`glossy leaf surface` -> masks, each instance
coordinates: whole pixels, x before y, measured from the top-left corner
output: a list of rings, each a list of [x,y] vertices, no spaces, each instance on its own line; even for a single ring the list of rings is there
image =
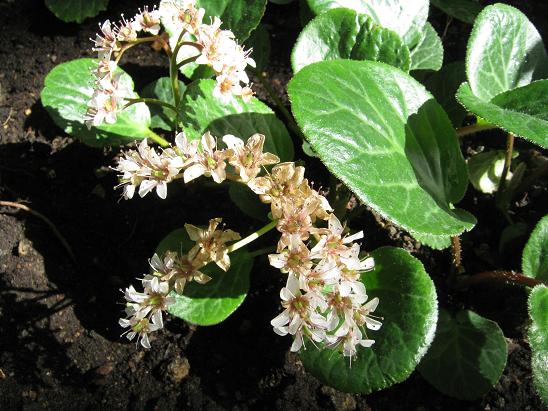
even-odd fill
[[[303,66],[319,61],[339,59],[367,60],[380,61],[390,64],[408,72],[410,64],[409,49],[397,34],[391,30],[385,29],[375,24],[371,18],[365,15],[357,13],[353,10],[340,8],[327,11],[313,19],[303,30],[299,36],[292,52],[291,60],[294,73],[298,72]]]
[[[150,113],[148,107],[142,103],[133,105],[118,113],[117,121],[113,124],[106,124],[89,129],[84,124],[84,117],[86,113],[88,103],[93,94],[93,86],[95,79],[91,72],[99,61],[93,59],[83,58],[60,64],[53,68],[48,74],[45,80],[45,86],[41,93],[42,103],[56,124],[67,133],[80,139],[85,144],[96,147],[128,143],[136,139],[141,139],[150,135]],[[133,82],[130,76],[123,72],[120,81],[132,90]],[[139,96],[133,92],[129,96],[135,98]]]
[[[474,227],[475,219],[468,213],[453,207],[463,196],[468,183],[468,175],[455,132],[446,114],[424,87],[400,70],[379,62],[341,60],[315,63],[302,69],[289,84],[288,90],[296,120],[315,151],[330,170],[350,188],[360,199],[381,214],[418,237],[427,244],[438,248],[446,245],[449,237]]]
[[[276,154],[284,161],[290,161],[293,157],[293,144],[285,125],[278,119],[270,108],[259,100],[253,97],[250,102],[246,103],[240,97],[232,97],[229,102],[225,104],[212,95],[215,84],[214,80],[200,80],[189,85],[184,96],[182,121],[184,129],[190,139],[199,139],[204,132],[209,130],[214,136],[221,137],[227,134],[232,134],[245,140],[255,133],[260,133],[266,135],[264,151]]]
[[[306,369],[321,381],[341,391],[365,394],[385,388],[404,380],[409,376],[428,348],[434,336],[437,318],[437,301],[434,284],[418,260],[402,249],[391,247],[384,247],[374,251],[372,255],[375,261],[375,271],[362,273],[361,281],[365,284],[369,298],[377,297],[381,300],[374,314],[384,318],[382,327],[377,331],[367,331],[367,336],[375,340],[375,344],[370,348],[359,347],[357,356],[349,367],[349,359],[336,350],[318,349],[310,342],[306,345],[306,350],[301,350],[301,358]]]

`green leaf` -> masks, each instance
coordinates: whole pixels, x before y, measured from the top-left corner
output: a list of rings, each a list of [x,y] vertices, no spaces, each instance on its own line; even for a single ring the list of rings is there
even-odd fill
[[[473,186],[479,191],[488,194],[494,193],[498,188],[504,165],[506,153],[504,150],[494,150],[478,154],[473,156],[467,161],[470,179]],[[507,180],[511,180],[512,174],[509,170]],[[519,154],[516,151],[513,156],[514,158]]]
[[[231,181],[229,184],[229,195],[232,201],[242,212],[250,217],[258,220],[264,222],[268,221],[268,215],[270,208],[261,202],[256,194],[251,191],[247,185],[240,183]]]
[[[192,282],[186,284],[182,295],[173,292],[169,295],[175,298],[176,302],[168,306],[168,313],[194,324],[204,326],[218,324],[232,314],[243,302],[249,289],[249,276],[253,263],[253,259],[246,250],[241,249],[230,254],[231,266],[226,273],[212,263],[200,270],[213,278],[205,285]],[[168,250],[180,252],[186,252],[192,247],[193,243],[189,238],[185,229],[176,229],[162,240],[155,251],[161,256]]]
[[[120,112],[116,123],[103,125],[89,129],[84,124],[84,119],[87,109],[87,105],[93,94],[93,86],[95,79],[91,71],[98,63],[98,59],[82,58],[57,65],[46,76],[44,88],[41,93],[42,103],[56,124],[69,134],[78,138],[84,143],[93,147],[124,144],[137,139],[145,138],[150,135],[150,113],[148,107],[142,103],[135,104]],[[123,70],[117,69],[123,73],[119,81],[129,89],[133,90],[133,80]],[[134,98],[140,97],[133,91],[129,97]]]
[[[175,103],[171,87],[171,81],[169,77],[161,77],[144,87],[141,93],[142,97],[153,98],[166,102],[175,106]],[[152,104],[148,106],[151,113],[151,128],[159,128],[168,131],[174,130],[176,116],[174,111],[162,106]],[[181,95],[183,95],[186,87],[184,83],[178,80]]]
[[[328,10],[335,8],[347,8],[355,10],[357,13],[369,15],[376,22],[383,27],[393,30],[401,37],[409,47],[415,46],[420,39],[422,30],[427,20],[429,8],[429,0],[423,0],[405,1],[397,0],[308,0],[308,4],[313,13],[317,15],[324,13]]]
[[[529,297],[528,303],[529,313],[532,323],[528,332],[528,338],[532,353],[532,361],[533,381],[536,389],[543,402],[548,406],[548,287],[541,285],[537,285],[532,291]]]
[[[411,63],[410,70],[432,70],[437,71],[442,67],[443,61],[444,51],[441,39],[432,25],[427,22],[424,27],[420,41],[411,51],[410,58],[411,56]]]
[[[408,72],[410,63],[409,50],[398,35],[394,32],[379,26],[369,17],[349,9],[338,8],[326,12],[313,19],[303,30],[299,36],[291,54],[291,60],[294,73],[298,72],[303,67],[314,62],[327,60],[342,59],[367,60],[382,61]]]
[[[548,80],[540,80],[527,85],[498,95],[490,101],[485,101],[474,95],[468,83],[462,83],[457,92],[457,98],[462,105],[472,112],[486,121],[518,136],[528,140],[544,148],[548,148],[548,102]]]
[[[255,133],[265,134],[264,151],[278,155],[282,161],[290,161],[294,154],[292,141],[287,130],[284,125],[275,115],[271,109],[259,100],[253,97],[250,102],[246,103],[240,97],[234,97],[225,105],[212,95],[215,84],[215,80],[199,80],[189,85],[183,99],[183,111],[182,120],[184,129],[189,139],[198,139],[208,130],[217,137],[221,137],[227,134],[232,134],[245,140]]]
[[[106,10],[109,0],[45,0],[46,5],[55,16],[65,22],[75,22],[80,23],[89,17],[93,17],[99,14],[99,12]]]
[[[196,6],[205,8],[205,14],[204,21],[209,21],[209,17],[219,17],[223,22],[222,28],[231,30],[235,35],[239,42],[243,42],[249,37],[251,33],[259,24],[265,12],[267,0],[196,0]]]
[[[246,40],[244,48],[246,49],[252,49],[252,56],[256,64],[256,70],[260,72],[265,69],[268,64],[270,56],[271,51],[271,47],[270,36],[268,31],[262,23],[251,33],[251,36]]]
[[[502,4],[485,7],[476,20],[468,42],[466,60],[466,68],[468,81],[473,94],[484,101],[489,101],[497,95],[506,91],[529,84],[546,70],[547,64],[547,57],[542,40],[536,29],[523,13],[513,7]]]
[[[473,216],[452,206],[463,198],[468,182],[466,165],[462,156],[454,129],[442,108],[420,84],[400,70],[379,62],[340,60],[315,63],[304,68],[289,83],[288,90],[294,114],[307,139],[327,167],[363,201],[384,216],[423,240],[426,244],[436,247],[446,243],[449,237],[470,229],[476,224]]]
[[[453,318],[446,310],[440,310],[438,325],[434,341],[418,367],[419,372],[427,381],[444,394],[463,400],[473,400],[481,397],[489,391],[499,379],[505,367],[507,358],[507,345],[502,331],[496,322],[486,319],[471,311],[460,311]]]
[[[434,336],[437,319],[437,300],[434,284],[422,266],[421,262],[402,249],[390,247],[382,247],[372,253],[375,263],[375,271],[363,273],[360,280],[365,284],[370,298],[378,297],[381,301],[375,313],[383,318],[383,324],[379,331],[368,332],[368,336],[377,342],[370,348],[358,347],[358,354],[350,366],[349,361],[338,351],[316,348],[313,343],[306,344],[306,350],[301,350],[301,358],[306,369],[324,383],[342,391],[365,394],[382,389],[405,380],[412,372],[428,348]]]
[[[473,24],[476,17],[481,11],[483,7],[477,1],[473,0],[431,0],[432,4],[450,16],[462,21],[466,23]]]
[[[455,97],[458,88],[466,78],[464,62],[454,62],[444,66],[438,71],[427,76],[423,83],[427,89],[431,92],[447,113],[455,128],[460,127],[466,115],[466,110],[457,101]]]
[[[548,281],[548,214],[539,221],[531,234],[523,251],[522,260],[522,270],[524,275],[543,281]]]

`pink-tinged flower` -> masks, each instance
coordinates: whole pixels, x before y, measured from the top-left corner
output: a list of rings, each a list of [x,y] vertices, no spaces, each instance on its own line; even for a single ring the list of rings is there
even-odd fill
[[[138,32],[141,31],[149,32],[153,35],[158,35],[161,28],[160,23],[160,11],[154,8],[149,11],[147,6],[145,6],[142,11],[139,8],[139,13],[135,15],[134,19],[132,23],[133,29]]]
[[[289,274],[286,286],[280,292],[281,303],[284,311],[271,321],[274,331],[278,334],[283,336],[289,334],[293,335],[295,338],[290,351],[299,351],[304,343],[304,336],[309,336],[315,341],[322,341],[325,337],[326,320],[322,315],[317,312],[317,308],[324,310],[323,299],[314,293],[310,292],[302,294],[299,288],[299,281],[296,276]]]
[[[241,239],[240,235],[232,230],[217,230],[217,226],[222,222],[222,218],[217,218],[209,220],[209,225],[207,229],[202,229],[190,224],[185,224],[185,228],[191,240],[197,243],[189,252],[189,258],[204,265],[211,261],[215,262],[222,270],[228,271],[230,264],[226,243]]]
[[[301,205],[296,202],[291,201],[291,199],[282,202],[282,216],[278,221],[277,228],[282,234],[277,247],[277,251],[279,252],[289,245],[291,239],[296,237],[303,241],[308,240],[310,233],[315,230],[312,224],[311,214],[313,213],[318,205],[318,200],[314,197],[309,197],[304,200],[304,204]]]
[[[359,327],[354,326],[354,327],[342,330],[338,330],[335,336],[329,336],[329,345],[333,347],[342,345],[342,349],[344,357],[350,357],[350,362],[357,354],[357,345],[367,348],[371,347],[375,342],[374,340],[363,338],[363,334]]]
[[[367,257],[362,260],[359,258],[360,248],[359,244],[353,244],[348,251],[340,255],[340,259],[341,263],[345,265],[347,269],[356,271],[360,272],[371,271],[374,267],[374,259],[371,257]]]
[[[174,149],[177,154],[183,158],[185,166],[191,162],[198,151],[199,140],[195,140],[189,141],[184,132],[180,132],[175,138],[176,147]]]
[[[124,197],[128,199],[132,198],[137,187],[139,187],[139,195],[143,197],[154,189],[160,198],[165,199],[167,196],[167,184],[178,176],[184,165],[183,158],[168,151],[158,154],[154,148],[148,146],[147,140],[145,138],[139,145],[137,151],[133,150],[126,152],[124,157],[119,160],[118,166],[114,169],[121,173],[120,178],[121,186],[124,186]]]
[[[263,150],[265,140],[265,136],[261,134],[255,134],[248,138],[247,142],[244,144],[243,140],[232,135],[225,135],[222,140],[233,153],[228,162],[233,166],[243,182],[247,182],[256,177],[261,172],[261,167],[278,163],[280,160],[276,155],[269,153],[264,153]]]
[[[324,291],[326,286],[333,286],[339,282],[340,272],[335,261],[332,259],[325,259],[320,261],[317,265],[310,270],[301,274],[299,280],[300,288],[305,291],[311,291],[320,294]]]
[[[154,275],[158,276],[161,280],[173,285],[174,290],[179,294],[183,293],[186,283],[194,281],[200,284],[204,284],[211,280],[211,277],[198,270],[203,266],[200,262],[193,261],[186,255],[179,256],[177,252],[167,251],[164,255],[163,260],[155,253],[150,261],[150,265],[154,271]]]
[[[105,78],[112,79],[115,71],[117,67],[116,61],[105,59],[101,59],[97,67],[94,71],[95,76],[100,80]]]
[[[122,13],[122,18],[117,29],[117,40],[123,42],[131,42],[137,39],[137,33],[134,27],[133,21],[131,20],[127,21]]]
[[[350,252],[350,248],[347,245],[358,239],[363,238],[363,231],[360,231],[352,235],[347,236],[343,236],[344,228],[338,219],[333,213],[329,217],[327,234],[322,236],[318,242],[311,251],[313,258],[323,259],[329,256],[348,256]]]
[[[128,89],[126,84],[120,81],[121,73],[113,74],[112,77],[104,77],[97,82],[97,87],[94,91],[91,99],[88,104],[88,109],[83,121],[88,127],[101,125],[103,123],[112,124],[116,122],[117,118],[117,114],[121,107],[124,99],[130,94],[130,90]]]
[[[117,38],[118,33],[117,33],[116,29],[112,27],[110,22],[111,21],[107,20],[100,26],[101,34],[97,34],[94,42],[94,46],[93,51],[97,52],[100,59],[105,59],[109,60],[113,52],[118,51],[120,48]]]
[[[309,250],[307,247],[298,236],[293,236],[287,249],[278,254],[272,254],[268,255],[269,261],[272,266],[279,269],[284,273],[289,273],[298,276],[306,274],[310,270],[313,265],[309,257]]]
[[[217,141],[208,131],[202,136],[201,143],[202,152],[197,153],[194,157],[193,162],[184,172],[184,179],[185,183],[189,182],[203,175],[207,177],[212,177],[216,183],[220,183],[226,179],[226,159],[232,155],[232,150],[217,150]]]
[[[262,202],[271,204],[272,213],[274,218],[280,218],[283,212],[282,207],[283,201],[291,199],[296,202],[304,202],[304,198],[301,198],[299,190],[304,179],[304,167],[298,166],[296,168],[294,162],[287,162],[278,164],[272,168],[271,175],[264,177],[257,177],[249,181],[248,185],[252,191],[259,195]]]
[[[376,331],[383,325],[378,319],[372,318],[374,316],[371,315],[376,309],[379,303],[379,298],[375,297],[363,305],[360,306],[355,309],[353,318],[356,324],[360,327],[364,325],[369,329]],[[379,317],[375,318],[383,319]]]
[[[159,13],[164,22],[171,22],[175,27],[174,32],[180,32],[181,30],[185,30],[192,34],[197,34],[198,30],[201,26],[206,11],[202,8],[196,8],[195,0],[174,0],[172,1],[161,1],[160,6]]]

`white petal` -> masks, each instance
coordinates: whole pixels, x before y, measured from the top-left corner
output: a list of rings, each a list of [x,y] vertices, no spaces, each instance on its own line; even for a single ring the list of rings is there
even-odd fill
[[[381,328],[382,324],[381,322],[373,319],[369,317],[365,317],[365,321],[367,328],[371,329],[372,330],[377,330]]]
[[[276,328],[278,328],[288,324],[289,322],[289,311],[290,310],[286,309],[285,310],[273,319],[271,321],[271,325]]]
[[[161,181],[156,187],[156,192],[158,196],[162,199],[166,199],[167,195],[167,184],[165,181]]]

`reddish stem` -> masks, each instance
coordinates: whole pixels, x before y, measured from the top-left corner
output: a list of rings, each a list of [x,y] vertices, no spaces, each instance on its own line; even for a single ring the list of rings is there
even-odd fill
[[[516,285],[522,285],[530,287],[533,287],[540,284],[548,285],[544,282],[524,275],[522,273],[511,271],[486,271],[470,276],[457,278],[457,285],[462,288],[468,287],[474,285],[479,284],[493,280],[506,281]]]

